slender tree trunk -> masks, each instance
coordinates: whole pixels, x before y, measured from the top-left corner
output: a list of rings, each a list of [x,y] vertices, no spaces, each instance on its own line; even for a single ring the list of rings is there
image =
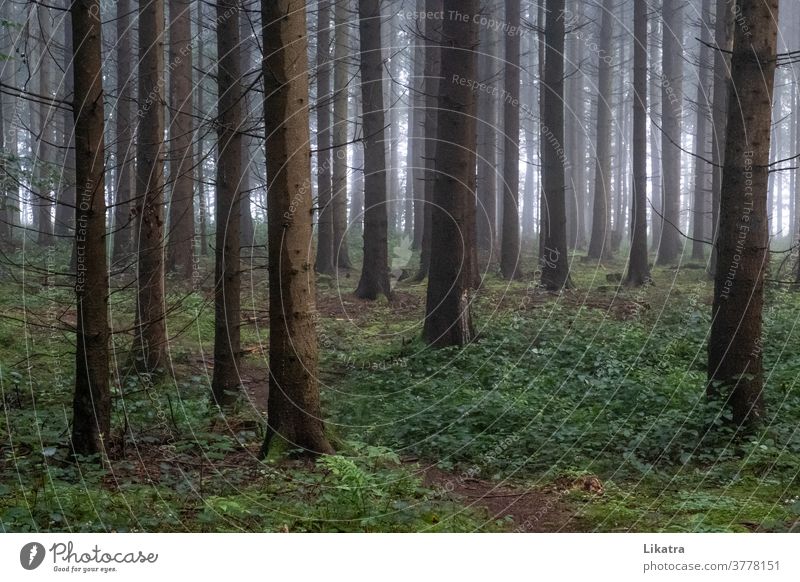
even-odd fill
[[[519,115],[520,77],[520,36],[516,34],[505,34],[505,67],[504,74],[505,84],[503,96],[504,102],[504,160],[503,173],[505,186],[503,190],[503,217],[500,270],[504,279],[515,279],[520,277],[519,267],[520,249],[519,214],[519,146],[520,122]],[[505,0],[507,26],[512,30],[518,30],[520,25],[520,0]]]
[[[71,112],[66,110],[59,113],[61,125],[62,168],[59,174],[59,183],[55,214],[54,234],[59,237],[66,237],[72,234],[74,230],[75,184],[74,127],[74,120]],[[73,60],[73,49],[72,28],[68,19],[64,18],[61,23],[64,28],[63,89],[64,98],[69,99],[73,95],[74,89],[73,81],[74,75],[72,66]],[[67,12],[70,7],[70,0],[62,0],[62,6]]]
[[[754,425],[761,421],[765,415],[762,349],[762,313],[764,298],[764,279],[769,263],[769,243],[766,201],[768,180],[771,125],[771,111],[776,63],[778,0],[737,0],[736,7],[749,27],[735,26],[734,33],[726,143],[722,180],[718,250],[718,267],[715,278],[713,313],[708,349],[708,395],[713,398],[721,396],[732,409],[734,423],[738,426]]]
[[[348,68],[349,52],[347,41],[349,16],[348,11],[348,1],[338,0],[335,4],[334,16],[335,20],[334,84],[333,167],[332,183],[333,243],[334,260],[337,267],[348,270],[352,267],[349,255],[347,235],[347,202],[348,198],[347,185],[348,102],[349,82]]]
[[[279,448],[300,449],[307,454],[334,453],[323,431],[318,382],[318,359],[315,326],[315,285],[312,262],[308,254],[311,247],[313,210],[312,206],[309,144],[307,42],[305,6],[301,0],[264,0],[262,4],[263,26],[265,113],[267,146],[268,204],[270,321],[268,427],[261,456]]]
[[[699,79],[697,85],[697,96],[696,100],[697,112],[695,131],[695,161],[692,227],[692,259],[702,261],[705,256],[705,232],[708,182],[707,177],[707,164],[704,160],[708,159],[708,119],[711,112],[712,71],[711,38],[710,30],[711,14],[711,0],[703,0],[701,10],[701,30],[699,60]]]
[[[242,164],[243,139],[240,130],[243,119],[243,105],[241,85],[241,60],[240,53],[239,2],[235,0],[220,0],[217,4],[217,27],[218,63],[217,68],[218,100],[218,147],[216,189],[215,303],[214,368],[212,382],[212,396],[217,404],[226,405],[234,402],[241,386],[238,369],[241,348],[240,341],[240,206],[243,169]]]
[[[133,234],[131,226],[132,218],[132,210],[131,201],[134,181],[133,152],[133,113],[132,109],[134,88],[131,53],[133,55],[132,37],[133,33],[132,22],[132,4],[130,0],[118,0],[116,7],[117,38],[115,47],[117,67],[117,92],[115,128],[116,191],[114,213],[113,264],[123,263],[132,252]]]
[[[208,256],[209,249],[207,228],[208,222],[208,215],[206,197],[206,178],[204,170],[206,155],[204,149],[204,140],[201,136],[198,142],[198,159],[196,165],[198,189],[199,240],[201,256]],[[200,28],[197,37],[197,63],[199,71],[206,71],[206,65],[204,36]],[[199,80],[197,86],[197,107],[201,115],[205,115],[205,92],[203,80]],[[203,18],[202,4],[198,4],[197,9],[198,22]]]
[[[422,35],[426,29],[427,24],[426,20],[418,20],[417,25],[420,30],[415,35],[414,45],[413,80],[413,91],[412,100],[414,116],[413,131],[411,135],[414,155],[413,170],[413,198],[414,218],[412,250],[421,250],[423,236],[425,212],[425,149],[426,145],[425,138],[426,115],[425,108],[425,81],[424,72],[426,64],[426,47],[427,42]],[[418,13],[425,10],[425,0],[417,0],[416,7]]]
[[[251,253],[255,243],[255,226],[253,217],[251,201],[252,197],[252,168],[251,161],[257,148],[252,137],[245,134],[241,136],[242,141],[241,154],[241,173],[242,177],[239,190],[240,202],[239,206],[240,226],[240,247]],[[251,23],[246,17],[240,17],[240,44],[239,51],[241,62],[241,76],[250,79],[249,72],[254,60],[253,55],[255,49]],[[251,120],[254,110],[250,92],[244,92],[242,100],[242,122],[245,127],[253,127],[254,125]],[[245,10],[245,3],[241,6]]]
[[[595,169],[595,176],[592,230],[588,253],[589,258],[606,259],[612,255],[611,234],[611,135],[612,113],[611,109],[612,89],[611,61],[613,37],[613,12],[614,0],[603,0],[601,15],[600,49],[598,55],[598,72],[597,128],[596,147],[597,157]],[[616,196],[621,196],[619,190]]]
[[[171,72],[169,77],[170,105],[171,120],[169,129],[170,143],[169,163],[170,167],[171,196],[169,208],[169,230],[167,252],[167,269],[191,280],[193,265],[194,216],[193,193],[194,138],[192,112],[192,45],[190,0],[169,0],[169,53]]]
[[[651,26],[650,36],[651,52],[649,56],[649,81],[650,115],[651,122],[649,127],[650,151],[650,157],[653,174],[651,180],[652,184],[651,217],[652,231],[651,245],[653,250],[657,251],[661,241],[663,226],[663,172],[662,155],[660,139],[662,123],[661,79],[659,74],[662,50],[658,41],[661,37],[661,17],[650,18]]]
[[[477,211],[476,232],[478,248],[482,255],[486,254],[486,263],[496,261],[495,255],[496,235],[495,231],[497,198],[496,188],[498,167],[497,142],[498,109],[493,91],[496,87],[496,74],[499,63],[493,56],[495,39],[490,27],[481,27],[480,34],[481,46],[478,58],[478,77],[480,82],[486,83],[492,88],[477,93],[478,120]]]
[[[361,80],[364,140],[365,207],[364,216],[364,256],[361,277],[355,293],[358,298],[373,300],[383,293],[387,298],[391,296],[389,277],[388,252],[387,196],[386,160],[384,120],[380,0],[359,0],[359,11],[361,54]]]
[[[631,250],[625,283],[629,286],[640,286],[649,284],[651,280],[648,256],[647,224],[647,126],[648,122],[647,105],[648,80],[647,75],[647,50],[648,46],[647,19],[648,6],[643,2],[634,2],[634,30],[633,119],[632,201],[631,220]]]
[[[139,77],[140,112],[138,126],[136,196],[138,271],[137,276],[138,286],[133,354],[135,366],[140,372],[153,373],[166,366],[166,340],[164,269],[164,224],[163,213],[164,191],[164,123],[163,96],[164,56],[163,49],[164,27],[164,0],[150,0],[139,4]]]
[[[318,142],[317,161],[318,218],[318,240],[316,260],[316,272],[332,276],[335,272],[333,238],[333,219],[331,197],[332,184],[331,123],[331,78],[330,55],[331,32],[330,17],[331,0],[318,0],[317,58],[317,138]]]
[[[564,0],[547,0],[547,14],[545,32],[545,48],[543,125],[541,139],[543,158],[545,207],[547,214],[541,257],[541,279],[543,286],[550,290],[558,290],[572,287],[569,271],[569,258],[567,246],[565,195],[564,104],[564,49],[565,31]]]
[[[474,91],[463,82],[442,82],[439,100],[438,141],[436,164],[437,176],[432,201],[431,255],[424,334],[425,341],[435,347],[462,346],[473,340],[474,332],[470,311],[470,289],[473,283],[470,267],[472,249],[466,245],[475,241],[473,237],[464,235],[469,221],[468,206],[475,203],[470,183],[473,179],[476,144],[475,125],[469,118],[474,116]],[[442,37],[444,41],[441,52],[442,70],[464,79],[476,79],[477,60],[475,49],[478,43],[478,26],[474,18],[478,11],[478,0],[444,0],[444,15],[460,12],[465,18],[444,18],[442,22]]]
[[[104,176],[104,113],[102,80],[100,0],[78,0],[71,3],[71,23],[74,42],[74,94],[73,107],[75,126],[77,201],[75,212],[77,259],[76,297],[77,302],[76,349],[76,368],[71,445],[75,454],[86,455],[104,453],[110,434],[110,416],[111,410],[109,376],[108,270],[106,262]]]

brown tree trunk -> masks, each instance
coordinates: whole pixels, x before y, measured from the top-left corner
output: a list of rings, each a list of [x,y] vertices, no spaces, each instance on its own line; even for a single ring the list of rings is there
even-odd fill
[[[240,191],[242,180],[242,136],[240,132],[243,116],[240,49],[239,4],[238,0],[220,0],[217,4],[217,24],[218,62],[217,69],[218,99],[218,149],[216,187],[215,305],[214,368],[212,382],[212,396],[218,405],[227,405],[234,401],[239,391],[240,382],[238,368],[241,349],[240,342]]]
[[[778,0],[737,0],[736,7],[747,26],[735,26],[731,71],[726,143],[722,181],[719,231],[717,240],[718,266],[715,278],[713,314],[708,347],[708,395],[713,398],[722,397],[732,410],[734,423],[739,427],[756,425],[765,415],[762,349],[762,313],[764,298],[764,279],[769,263],[769,242],[766,200],[768,184],[772,102],[776,61]]]
[[[682,74],[683,14],[682,8],[684,0],[662,0],[663,25],[662,30],[662,75],[661,79],[662,107],[661,147],[662,151],[662,223],[661,240],[658,248],[657,263],[661,265],[670,264],[677,260],[681,249],[681,235],[678,229],[680,220],[681,172]]]
[[[262,4],[263,26],[265,111],[268,191],[269,275],[270,319],[268,427],[261,453],[263,457],[274,449],[300,449],[306,454],[334,453],[325,435],[321,414],[318,380],[318,358],[315,325],[315,286],[313,266],[309,253],[311,248],[313,210],[312,206],[309,144],[307,42],[305,6],[301,0],[264,0]]]
[[[503,96],[504,104],[504,158],[503,173],[504,179],[503,200],[503,215],[500,270],[503,277],[508,280],[520,278],[519,264],[520,254],[519,209],[519,147],[520,121],[519,117],[520,75],[520,34],[505,34],[505,63],[504,76],[505,84]],[[520,0],[506,0],[505,5],[507,26],[512,30],[520,30]]]
[[[564,0],[546,0],[547,14],[545,32],[544,98],[541,143],[543,162],[543,175],[546,219],[541,256],[541,281],[543,286],[551,291],[572,287],[569,271],[569,258],[567,244],[565,196],[564,104],[564,51],[565,31]]]
[[[716,242],[718,234],[719,212],[722,183],[722,170],[724,162],[726,135],[726,127],[728,115],[728,86],[730,78],[730,64],[733,39],[733,14],[730,4],[730,0],[716,0],[714,71],[712,122],[712,199],[711,203],[712,221],[711,239],[714,243],[711,248],[711,255],[709,263],[709,272],[713,277],[716,273],[717,257],[717,247]]]
[[[601,20],[600,47],[598,55],[598,83],[596,157],[593,210],[592,217],[592,230],[588,253],[588,257],[596,259],[609,259],[612,253],[611,232],[611,136],[612,113],[611,109],[612,91],[612,75],[611,67],[613,35],[613,14],[614,0],[603,0]],[[618,190],[617,197],[622,194]]]
[[[700,23],[701,30],[699,60],[699,72],[696,101],[697,113],[695,129],[695,155],[694,188],[692,220],[692,259],[702,261],[705,257],[706,234],[705,230],[707,205],[708,173],[707,163],[708,155],[708,119],[711,112],[711,105],[710,101],[713,81],[712,75],[711,36],[710,32],[711,20],[711,0],[703,0],[701,8],[701,16]]]
[[[387,194],[386,159],[384,120],[380,0],[359,0],[360,41],[361,45],[361,75],[365,188],[364,217],[364,254],[362,272],[355,294],[359,298],[373,300],[383,293],[388,299],[391,295],[389,276],[388,253]]]
[[[34,207],[34,222],[37,233],[37,244],[41,246],[51,245],[53,241],[53,228],[52,215],[53,203],[51,171],[54,160],[52,145],[56,141],[52,126],[53,106],[46,101],[33,103],[37,120],[35,132],[37,137],[36,146],[34,180],[32,190],[32,203]],[[38,95],[47,96],[51,94],[52,48],[53,40],[52,36],[50,10],[45,5],[36,5],[33,9],[38,27],[39,38],[38,69]]]
[[[478,81],[487,84],[487,90],[478,91],[477,98],[478,115],[477,188],[477,209],[476,232],[478,248],[487,263],[496,262],[496,235],[495,231],[497,199],[496,187],[498,167],[497,143],[498,109],[493,89],[497,89],[496,77],[500,62],[492,56],[497,49],[495,36],[489,27],[481,27],[480,32],[481,45],[478,60]]]
[[[432,200],[430,265],[425,322],[423,334],[426,342],[435,347],[462,346],[473,340],[474,332],[470,311],[470,290],[473,285],[470,244],[474,244],[474,237],[465,234],[470,229],[468,205],[474,205],[474,196],[469,186],[473,179],[476,144],[475,125],[473,121],[475,94],[466,82],[475,79],[477,59],[475,51],[478,41],[478,27],[475,20],[479,4],[477,0],[444,0],[444,15],[460,12],[464,18],[444,18],[442,22],[442,70],[453,76],[442,82],[439,95],[436,170],[437,176]]]
[[[317,101],[316,105],[317,123],[317,176],[318,198],[318,240],[316,260],[316,272],[332,276],[335,272],[333,241],[333,222],[331,198],[332,183],[331,124],[331,77],[330,54],[331,31],[330,14],[331,0],[318,0],[317,61]]]
[[[134,87],[131,55],[133,50],[132,43],[132,4],[130,0],[119,0],[116,5],[116,16],[117,38],[115,47],[117,68],[117,90],[115,130],[116,191],[114,213],[113,257],[112,262],[116,264],[124,262],[132,252],[133,234],[131,224],[133,220],[131,203],[134,176],[133,157],[133,114],[132,110]]]
[[[110,434],[110,415],[111,411],[109,377],[108,271],[106,261],[104,177],[104,113],[102,79],[100,0],[78,0],[71,3],[71,24],[74,41],[74,90],[73,109],[75,124],[77,203],[75,211],[77,258],[76,298],[77,302],[76,346],[76,368],[71,445],[75,454],[86,455],[104,453]]]
[[[335,2],[334,17],[335,22],[334,77],[333,160],[332,195],[333,235],[333,248],[335,267],[349,270],[352,266],[349,256],[347,230],[347,202],[348,198],[347,185],[348,99],[350,79],[348,72],[349,55],[348,40],[349,25],[348,2],[339,0]]]
[[[625,281],[627,286],[642,286],[650,283],[651,279],[648,257],[647,216],[647,129],[648,119],[647,110],[648,80],[647,76],[648,60],[647,53],[648,45],[647,16],[648,6],[643,2],[634,2],[633,72],[633,105],[632,174],[631,246],[628,270]]]
[[[171,193],[169,208],[169,229],[167,251],[167,269],[178,274],[187,280],[191,279],[193,266],[194,218],[194,180],[193,176],[194,154],[194,133],[192,113],[192,45],[190,0],[169,0],[169,53],[171,72],[169,78],[170,105],[169,154]]]
[[[135,336],[132,350],[136,369],[146,373],[154,373],[166,365],[166,340],[164,269],[164,219],[163,214],[164,192],[164,125],[163,94],[164,58],[163,49],[164,27],[164,0],[151,0],[139,4],[139,106],[136,185],[136,213],[138,220],[136,232],[136,248],[138,255],[138,287],[136,313]]]
[[[417,20],[414,44],[413,79],[413,92],[412,96],[413,114],[412,148],[413,152],[413,190],[413,210],[414,216],[412,250],[420,250],[422,246],[425,212],[425,139],[426,114],[425,109],[425,83],[424,72],[426,64],[426,46],[427,42],[424,36],[425,27],[428,23],[424,20]],[[417,0],[416,9],[418,13],[425,11],[425,0]]]

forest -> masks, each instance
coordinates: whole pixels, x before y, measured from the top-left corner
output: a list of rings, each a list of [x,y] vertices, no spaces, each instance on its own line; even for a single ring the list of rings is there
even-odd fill
[[[787,0],[165,0],[0,0],[0,532],[800,532],[800,354],[794,354],[800,310],[800,2]]]

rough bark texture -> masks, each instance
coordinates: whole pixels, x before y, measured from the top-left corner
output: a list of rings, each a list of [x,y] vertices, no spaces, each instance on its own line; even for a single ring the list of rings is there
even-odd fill
[[[325,435],[321,414],[318,381],[318,359],[315,326],[315,286],[313,264],[310,256],[313,214],[311,188],[309,137],[307,43],[305,9],[302,0],[264,0],[262,4],[263,24],[265,110],[268,190],[269,273],[270,319],[268,427],[261,455],[280,448],[299,449],[310,455],[334,452]]]
[[[545,31],[544,100],[541,142],[543,171],[544,210],[546,214],[541,253],[541,282],[546,289],[555,290],[572,287],[569,271],[569,259],[567,243],[565,195],[564,102],[564,49],[565,33],[564,0],[547,0],[547,13]]]
[[[465,82],[475,78],[477,57],[474,51],[478,41],[478,28],[473,19],[478,10],[478,0],[445,0],[444,5],[445,15],[459,11],[465,18],[443,18],[442,70],[459,76],[464,82],[442,82],[439,96],[438,143],[436,163],[436,178],[432,201],[431,253],[426,310],[423,335],[426,341],[434,347],[459,346],[469,343],[475,335],[470,312],[470,290],[473,285],[472,261],[470,244],[474,244],[474,237],[469,233],[470,223],[468,206],[475,204],[470,185],[474,181],[476,140],[475,125],[469,118],[474,115],[475,94]]]
[[[239,13],[238,0],[220,0],[217,4],[217,23],[218,62],[217,69],[218,96],[218,151],[216,185],[215,306],[214,366],[212,382],[212,396],[219,405],[229,404],[235,400],[240,384],[238,366],[241,349],[240,335],[240,192],[243,172],[242,163],[243,140],[240,132],[243,116],[242,92],[240,83],[241,75]]]
[[[164,200],[164,123],[163,96],[164,56],[163,49],[164,27],[164,0],[152,0],[139,5],[139,108],[137,142],[136,203],[137,226],[136,233],[136,250],[138,254],[138,285],[135,334],[132,351],[135,367],[141,372],[152,373],[166,366],[166,338],[163,240],[164,236],[163,204]]]
[[[169,0],[169,55],[171,71],[169,81],[170,122],[169,129],[169,155],[171,191],[169,210],[169,230],[167,252],[167,269],[191,280],[194,254],[194,179],[193,175],[194,155],[194,143],[192,109],[192,45],[190,0]]]
[[[712,225],[711,238],[715,243],[718,234],[719,212],[722,183],[722,170],[724,162],[726,135],[726,127],[728,115],[728,87],[730,76],[730,53],[733,41],[733,13],[730,8],[730,0],[716,0],[714,67],[713,107],[712,112]],[[717,244],[712,244],[709,271],[712,276],[716,273],[717,255]]]
[[[670,264],[677,260],[681,249],[681,235],[678,229],[680,218],[681,172],[682,76],[682,48],[683,38],[682,9],[684,0],[663,0],[663,26],[661,91],[662,95],[662,123],[661,132],[662,166],[662,204],[661,208],[662,222],[661,240],[658,247],[657,264]]]
[[[388,259],[387,188],[384,118],[380,4],[379,0],[359,0],[360,39],[361,47],[361,82],[364,137],[363,141],[364,153],[365,190],[363,243],[364,253],[362,272],[355,294],[359,298],[373,300],[380,295],[391,296]]]
[[[596,153],[594,194],[591,237],[587,256],[595,259],[610,258],[612,249],[611,240],[611,136],[612,113],[611,109],[612,89],[611,61],[613,37],[613,12],[614,0],[604,0],[601,11],[600,49],[598,55],[598,84]],[[618,191],[617,196],[622,194]]]
[[[77,303],[76,347],[76,369],[71,443],[74,453],[84,455],[103,453],[110,434],[110,400],[108,343],[110,334],[108,320],[108,273],[106,261],[104,178],[104,114],[102,80],[100,0],[78,0],[71,4],[71,16],[74,45],[74,89],[73,112],[75,123],[76,171],[78,202],[75,212],[77,259],[76,295]]]
[[[134,174],[134,156],[132,139],[133,133],[133,100],[134,86],[131,54],[133,54],[132,37],[134,30],[131,26],[132,16],[132,4],[130,0],[118,0],[117,5],[116,23],[117,29],[117,38],[115,47],[117,67],[117,89],[115,131],[116,191],[114,213],[113,263],[118,263],[126,260],[132,252],[133,241],[131,203]]]
[[[317,151],[318,231],[318,239],[316,261],[316,272],[333,276],[335,272],[333,249],[333,221],[331,200],[332,180],[331,123],[331,78],[330,55],[331,30],[330,17],[330,0],[318,0],[318,11],[317,52],[317,101],[316,105],[317,125]]]
[[[348,22],[351,16],[348,12],[348,3],[340,0],[335,3],[334,17],[335,21],[334,75],[333,164],[332,193],[333,233],[333,249],[335,266],[344,269],[350,269],[352,265],[349,256],[347,229],[347,202],[348,198],[347,185],[348,99],[350,78],[348,72],[349,52],[348,43]]]
[[[729,93],[729,109],[721,195],[717,269],[715,280],[711,330],[708,346],[708,393],[711,398],[722,397],[732,409],[734,423],[738,426],[753,426],[763,419],[765,412],[763,393],[764,377],[762,354],[762,312],[764,300],[764,280],[769,261],[768,213],[766,203],[768,182],[772,100],[774,84],[778,13],[778,0],[737,0],[736,6],[747,26],[735,26]]]
[[[648,38],[647,25],[647,6],[642,2],[638,2],[634,4],[633,91],[633,133],[632,146],[633,150],[632,169],[631,247],[628,268],[625,283],[629,286],[640,286],[648,284],[651,280],[648,256],[647,217],[647,97],[648,93],[647,72],[647,42]]]
[[[520,85],[520,36],[516,34],[505,34],[505,90],[503,94],[504,104],[504,158],[503,173],[504,179],[503,200],[503,215],[500,270],[504,279],[515,279],[520,277],[519,265],[520,253],[519,208],[519,154],[520,114],[519,107]],[[520,27],[520,0],[506,0],[505,4],[507,25],[514,31]]]

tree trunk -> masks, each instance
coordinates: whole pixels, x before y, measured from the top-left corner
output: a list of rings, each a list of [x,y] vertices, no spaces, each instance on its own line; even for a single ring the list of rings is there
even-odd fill
[[[671,264],[677,260],[681,249],[681,235],[678,229],[680,221],[681,169],[682,77],[683,12],[682,8],[684,0],[662,0],[663,27],[661,92],[662,96],[662,125],[661,129],[662,169],[662,223],[661,240],[658,248],[657,263],[661,265]]]
[[[74,231],[75,184],[74,129],[74,121],[72,113],[68,110],[59,111],[61,126],[60,143],[62,150],[62,162],[63,166],[59,174],[59,180],[56,204],[54,234],[58,237],[69,237]],[[73,60],[72,26],[65,17],[60,24],[64,27],[63,94],[65,99],[69,99],[74,93],[73,79],[74,75],[72,68]],[[70,7],[70,0],[62,0],[63,9],[68,11]]]
[[[503,216],[500,271],[503,277],[508,280],[519,278],[520,241],[519,222],[519,150],[520,118],[519,107],[520,85],[520,35],[515,33],[505,34],[505,61],[504,78],[505,82],[503,98],[504,106],[504,157],[503,174],[504,178],[503,201]],[[520,27],[520,0],[505,0],[506,12],[505,16],[508,27],[515,32]]]
[[[634,60],[633,91],[633,134],[632,145],[633,151],[632,174],[631,246],[628,270],[625,281],[627,286],[641,286],[649,284],[651,280],[648,256],[647,221],[647,126],[648,122],[647,107],[648,83],[647,69],[648,65],[647,50],[647,16],[648,6],[643,2],[634,2],[634,29],[633,50]]]
[[[412,250],[420,250],[422,246],[425,212],[425,146],[425,136],[426,116],[425,107],[426,97],[424,93],[425,87],[424,71],[426,66],[426,41],[423,36],[427,22],[419,19],[416,24],[418,31],[415,36],[414,45],[413,78],[413,90],[412,99],[414,124],[411,136],[413,152],[413,188],[409,191],[413,192],[413,207],[414,217]],[[425,11],[425,0],[417,0],[416,7],[418,13]]]
[[[435,186],[432,199],[430,264],[424,335],[426,342],[435,347],[462,346],[470,342],[474,335],[470,311],[470,290],[472,286],[471,258],[473,237],[466,234],[469,221],[468,206],[474,204],[474,195],[470,189],[471,175],[475,173],[474,154],[476,147],[475,123],[469,119],[474,116],[475,93],[466,83],[476,78],[477,60],[475,49],[478,43],[478,26],[474,17],[478,14],[478,0],[444,0],[444,14],[462,13],[463,18],[443,18],[442,26],[441,68],[453,77],[441,83],[438,105],[437,153]]]
[[[344,269],[350,269],[352,265],[349,256],[347,233],[347,201],[348,197],[347,186],[348,96],[350,79],[348,73],[349,49],[347,44],[349,28],[348,2],[341,0],[335,2],[334,16],[335,20],[334,83],[333,157],[332,198],[333,228],[333,249],[335,266]]]
[[[774,84],[778,13],[778,0],[737,0],[736,7],[747,26],[735,26],[734,33],[726,143],[722,181],[719,230],[717,242],[718,266],[715,278],[713,313],[708,349],[708,395],[712,398],[722,397],[732,410],[734,423],[741,427],[756,425],[765,415],[762,349],[762,313],[764,298],[764,279],[769,263],[769,243],[766,201],[768,183],[772,101]]]
[[[217,4],[217,45],[218,121],[217,125],[218,147],[216,189],[215,304],[214,368],[212,382],[212,396],[218,405],[227,405],[235,401],[241,383],[238,370],[240,351],[240,201],[242,178],[242,135],[240,131],[243,119],[239,20],[240,14],[237,0],[220,0]]]
[[[612,113],[611,109],[612,89],[611,61],[613,37],[613,12],[614,0],[603,0],[600,39],[600,49],[598,55],[598,84],[596,153],[597,157],[595,171],[594,197],[592,219],[592,230],[588,253],[589,257],[597,259],[609,259],[612,253],[611,236],[611,135]],[[618,190],[617,197],[622,194]]]
[[[252,197],[252,179],[253,175],[251,161],[257,148],[255,141],[250,135],[244,134],[240,137],[242,141],[241,152],[241,173],[242,177],[239,189],[240,247],[250,255],[255,244],[255,226],[253,217],[251,201]],[[242,78],[251,78],[250,69],[254,60],[255,39],[252,33],[252,26],[247,18],[240,18],[240,43],[239,52],[241,61],[240,74]],[[244,91],[242,101],[242,122],[245,127],[255,127],[251,120],[254,110],[250,91]]]
[[[358,298],[373,300],[383,293],[388,299],[391,295],[389,278],[388,251],[387,194],[386,159],[384,121],[380,0],[359,0],[360,41],[361,45],[361,80],[362,96],[365,191],[364,230],[364,256],[361,277],[355,293]]]
[[[699,79],[697,85],[697,96],[696,100],[697,112],[695,131],[695,156],[694,189],[692,221],[692,259],[702,261],[705,257],[706,234],[705,230],[707,203],[708,176],[706,159],[708,159],[708,121],[711,110],[712,72],[711,37],[710,31],[711,21],[711,0],[703,0],[701,10],[701,42],[699,56]]]
[[[134,87],[131,55],[133,51],[132,42],[132,4],[130,0],[118,0],[116,8],[117,39],[115,48],[117,67],[117,100],[115,104],[116,116],[115,133],[116,191],[114,213],[113,264],[125,263],[132,251],[133,233],[131,228],[132,216],[131,197],[133,190],[134,171],[133,162],[133,115],[132,106],[134,98]]]
[[[318,239],[315,269],[319,273],[332,276],[335,272],[333,238],[333,222],[331,198],[332,183],[331,124],[331,78],[330,55],[331,30],[330,21],[330,0],[318,0],[317,63],[317,101],[316,105],[318,146],[317,151],[318,233]]]
[[[73,452],[80,455],[103,454],[110,435],[110,416],[111,410],[109,376],[108,270],[106,262],[104,176],[104,113],[102,79],[100,2],[96,0],[78,0],[71,3],[71,24],[74,41],[74,89],[73,110],[75,125],[77,204],[75,208],[77,272],[75,291],[77,303],[76,346],[76,368],[71,444]]]
[[[261,455],[282,449],[300,449],[306,454],[332,454],[333,450],[325,435],[321,415],[318,379],[318,358],[315,325],[315,285],[312,260],[310,256],[313,210],[312,206],[309,144],[307,43],[305,4],[300,0],[263,0],[262,5],[263,23],[264,73],[267,174],[270,178],[268,193],[269,275],[270,319],[268,427]]]
[[[52,215],[53,203],[51,171],[54,160],[52,145],[55,141],[55,135],[52,128],[53,108],[51,104],[46,102],[35,102],[35,110],[37,114],[36,132],[37,136],[32,204],[35,208],[35,225],[37,232],[37,244],[41,246],[51,245],[53,241],[53,226]],[[39,41],[38,68],[38,93],[48,99],[52,92],[52,37],[50,9],[43,5],[37,5],[34,9],[40,37]]]
[[[163,39],[164,35],[164,0],[152,0],[139,5],[139,79],[140,111],[138,129],[136,187],[136,214],[138,219],[136,249],[138,253],[138,286],[134,343],[132,351],[136,370],[152,374],[166,365],[166,339],[163,238],[164,234],[163,204],[164,200],[163,145],[164,135],[163,84],[164,68]]]
[[[489,27],[481,27],[480,32],[481,47],[478,59],[478,81],[488,85],[487,90],[478,92],[477,97],[478,116],[477,187],[477,209],[476,232],[478,249],[486,259],[487,264],[495,261],[496,243],[495,225],[496,221],[497,194],[496,189],[498,168],[497,141],[498,112],[497,99],[493,92],[497,87],[496,77],[499,60],[495,59],[493,53],[497,50],[495,36]]]
[[[170,77],[170,149],[169,160],[170,166],[171,196],[169,208],[169,230],[167,252],[167,267],[170,272],[175,272],[187,280],[191,280],[193,265],[194,218],[193,189],[194,141],[192,111],[192,44],[190,4],[189,0],[169,0],[169,54],[171,70]]]
[[[541,256],[541,282],[545,288],[555,291],[572,286],[569,270],[569,258],[567,244],[565,193],[564,106],[564,47],[565,35],[564,0],[546,0],[547,14],[545,30],[545,51],[543,119],[541,141],[544,174],[543,179],[546,217]]]

